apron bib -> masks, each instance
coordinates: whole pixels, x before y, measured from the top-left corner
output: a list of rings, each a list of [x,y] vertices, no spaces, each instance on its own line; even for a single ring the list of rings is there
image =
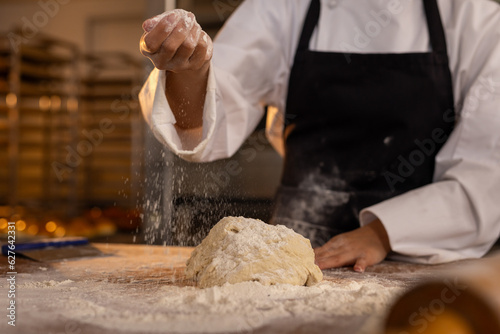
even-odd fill
[[[281,184],[276,197],[272,223],[286,225],[310,239],[313,247],[321,246],[335,235],[359,228],[359,212],[364,208],[432,182],[436,155],[453,129],[454,108],[451,76],[448,64],[445,36],[436,0],[423,0],[432,50],[425,53],[379,54],[349,54],[309,50],[309,42],[320,17],[320,0],[312,0],[304,24],[290,77],[286,113],[289,120],[284,132],[285,148],[284,169]],[[433,140],[439,134],[440,141]]]

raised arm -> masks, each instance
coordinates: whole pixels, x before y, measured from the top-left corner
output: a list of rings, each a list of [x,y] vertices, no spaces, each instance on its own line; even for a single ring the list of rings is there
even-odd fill
[[[194,14],[181,9],[176,9],[146,20],[143,24],[144,33],[141,39],[140,45],[141,53],[152,61],[156,68],[160,70],[165,70],[165,94],[176,120],[175,126],[183,131],[202,127],[203,121],[203,111],[208,78],[209,67],[213,49],[210,37],[204,32],[196,21]]]
[[[150,58],[156,66],[145,83],[139,95],[142,111],[156,138],[173,152],[185,160],[196,162],[206,162],[231,157],[255,128],[263,116],[265,105],[276,106],[280,111],[284,111],[289,71],[293,56],[298,32],[292,28],[301,25],[293,18],[303,18],[295,12],[303,13],[308,4],[304,1],[299,8],[291,1],[246,0],[240,5],[224,25],[214,42],[213,57],[207,65],[212,54],[211,41],[207,38],[206,48],[203,33],[198,39],[199,45],[193,53],[206,49],[204,64],[198,68],[194,65],[192,70],[186,70],[193,62],[186,60],[185,52],[179,40],[171,45],[179,50],[165,57],[165,49],[170,39],[175,21],[168,23],[169,12],[144,22],[146,33],[141,42],[143,54]],[[153,38],[156,28],[160,37]],[[157,44],[151,45],[150,38]],[[177,27],[185,31],[187,27]]]

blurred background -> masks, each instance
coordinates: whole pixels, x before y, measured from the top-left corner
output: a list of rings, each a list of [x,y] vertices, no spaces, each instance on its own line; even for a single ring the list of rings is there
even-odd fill
[[[152,68],[152,64],[139,53],[139,44],[144,20],[171,8],[182,8],[193,12],[204,29],[214,37],[227,18],[242,1],[233,0],[1,0],[0,12],[0,235],[6,236],[7,222],[16,221],[17,237],[31,238],[44,237],[84,236],[92,241],[180,245],[196,245],[219,219],[227,215],[240,215],[267,220],[271,212],[271,203],[281,173],[281,159],[271,148],[264,136],[264,121],[233,158],[208,164],[193,164],[182,161],[163,148],[152,135],[142,118],[137,95]]]

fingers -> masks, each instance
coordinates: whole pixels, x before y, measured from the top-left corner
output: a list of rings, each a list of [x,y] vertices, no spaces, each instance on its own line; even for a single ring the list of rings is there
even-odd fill
[[[176,51],[172,56],[171,60],[179,65],[189,62],[190,59],[193,55],[198,45],[200,36],[202,31],[198,23],[196,23],[191,29],[189,33],[186,37],[178,47]]]
[[[353,264],[355,260],[351,251],[347,248],[345,246],[346,243],[344,235],[339,235],[329,240],[324,246],[315,249],[315,254],[316,262],[320,269],[324,269],[343,266]]]
[[[212,43],[210,38],[202,29],[195,19],[194,14],[178,9],[144,21],[143,26],[145,32],[141,39],[141,53],[152,60],[152,61],[158,69],[176,72],[187,70],[199,70],[211,59],[212,53]]]
[[[356,260],[356,261],[353,268],[354,270],[354,271],[362,273],[365,271],[368,265],[368,264],[367,260],[363,257],[361,257]]]
[[[185,70],[198,70],[205,64],[208,47],[203,37],[207,35],[197,23],[192,29],[190,33],[177,49],[173,56],[169,50],[163,50],[162,46],[161,56],[164,62],[165,61],[169,63],[164,68],[173,72],[177,72]]]
[[[182,41],[178,44],[180,45],[185,38],[185,35],[180,37],[179,35],[183,35],[183,31],[179,31],[179,29],[176,29],[179,24],[181,19],[181,15],[178,15],[174,12],[172,12],[166,15],[156,23],[152,29],[143,36],[143,42],[144,40],[143,48],[147,53],[153,54],[159,51],[159,49],[166,40],[172,35],[174,31],[178,33],[174,35],[175,39],[170,39],[175,41],[177,39],[182,38]],[[181,25],[185,25],[182,22]]]
[[[331,253],[334,255],[328,255],[318,258],[316,258],[316,263],[320,269],[324,269],[335,268],[354,264],[355,258],[353,258],[352,254],[346,253]]]
[[[344,235],[341,234],[336,236],[331,239],[324,245],[318,248],[314,249],[315,254],[316,258],[320,258],[331,252],[335,250],[340,251],[344,247],[345,243],[345,239]]]
[[[209,36],[202,30],[199,38],[198,43],[193,53],[189,59],[189,63],[196,69],[201,68],[205,63],[211,59],[212,55],[212,45]]]
[[[367,267],[383,261],[390,249],[384,242],[384,237],[374,231],[374,227],[369,224],[365,226],[349,232],[336,236],[321,247],[315,249],[315,261],[321,269],[333,268],[350,265],[354,265],[354,270],[358,272],[364,272]]]
[[[376,263],[368,258],[365,254],[358,254],[354,252],[349,252],[337,253],[334,251],[329,254],[327,254],[322,257],[316,259],[316,264],[322,269],[336,268],[345,266],[354,265],[353,269],[357,272],[363,273],[369,265],[372,265]]]

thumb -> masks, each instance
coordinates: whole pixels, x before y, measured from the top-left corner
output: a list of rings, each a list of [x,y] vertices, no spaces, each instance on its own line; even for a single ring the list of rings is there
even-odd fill
[[[355,264],[353,268],[355,272],[363,273],[365,270],[367,266],[367,262],[365,258],[361,257],[357,259]]]

